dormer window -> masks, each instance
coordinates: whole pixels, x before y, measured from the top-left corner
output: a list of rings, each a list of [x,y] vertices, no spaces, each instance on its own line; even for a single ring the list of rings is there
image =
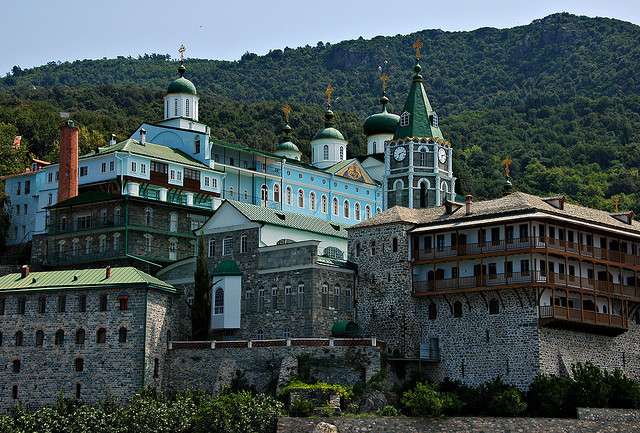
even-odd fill
[[[196,135],[194,146],[194,153],[199,154],[200,152],[201,146],[201,142],[199,134],[197,137]]]
[[[401,127],[405,127],[409,125],[409,119],[410,113],[409,113],[406,111],[402,113],[400,117],[400,125]]]
[[[436,112],[433,112],[433,114],[431,117],[431,122],[433,127],[438,127],[439,125],[439,120],[438,116]]]
[[[634,216],[635,216],[634,212],[630,211],[628,212],[614,213],[610,214],[612,217],[619,221],[624,223],[625,224],[631,225],[633,221]]]
[[[544,198],[543,200],[548,204],[552,206],[557,209],[563,210],[564,209],[565,197],[563,196],[558,196],[556,197],[552,197]]]

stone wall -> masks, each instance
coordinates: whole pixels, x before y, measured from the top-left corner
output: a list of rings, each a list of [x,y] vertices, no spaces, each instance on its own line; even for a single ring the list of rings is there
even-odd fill
[[[432,338],[438,338],[440,361],[434,363],[427,371],[433,375],[433,379],[439,381],[448,378],[461,381],[469,385],[478,385],[498,377],[507,383],[526,389],[538,371],[538,321],[534,290],[502,290],[499,294],[490,292],[478,294],[437,296],[418,299],[418,320],[422,337],[421,341],[427,343]],[[499,300],[499,310],[497,314],[489,314],[488,304],[492,299]],[[460,317],[454,317],[453,308],[455,303],[461,303],[462,313]],[[437,313],[434,321],[429,314],[429,304],[434,304]]]
[[[341,340],[335,340],[337,346],[329,347],[328,340],[290,340],[292,345],[288,346],[286,340],[253,341],[250,349],[247,342],[217,342],[214,350],[207,343],[173,343],[173,349],[169,350],[167,360],[168,377],[166,389],[170,392],[188,389],[198,389],[216,393],[226,386],[230,385],[234,378],[241,378],[243,383],[260,391],[275,390],[281,370],[287,369],[287,361],[292,359],[297,360],[298,368],[302,362],[312,378],[322,380],[332,383],[353,384],[369,379],[380,371],[380,347],[370,345],[371,341],[365,341],[356,346],[338,346]],[[324,344],[317,347],[313,344]]]
[[[357,267],[356,298],[356,320],[365,335],[377,337],[387,342],[387,349],[398,356],[417,357],[418,353],[420,337],[419,333],[420,325],[416,316],[417,308],[415,300],[412,296],[411,275],[407,230],[412,226],[407,224],[388,224],[371,227],[353,228],[349,229],[349,258]],[[393,252],[393,237],[398,240],[397,251]]]
[[[629,320],[629,330],[617,336],[600,335],[592,333],[558,329],[544,327],[540,329],[540,367],[543,372],[550,374],[565,374],[569,372],[572,364],[589,361],[600,367],[610,369],[618,368],[622,370],[630,377],[640,379],[640,327],[635,321]]]

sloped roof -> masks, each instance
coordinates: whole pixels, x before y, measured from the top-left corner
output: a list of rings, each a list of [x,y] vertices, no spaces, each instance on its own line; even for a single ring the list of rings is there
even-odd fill
[[[48,207],[51,208],[59,208],[78,205],[95,203],[108,201],[112,200],[121,199],[122,197],[102,191],[94,190],[90,190],[68,199],[57,203],[54,205]]]
[[[368,174],[364,168],[356,158],[343,160],[325,169],[325,172],[349,179],[368,184],[375,185],[376,183]],[[353,165],[356,170],[352,174],[349,167]]]
[[[101,289],[114,287],[145,286],[175,293],[175,287],[133,267],[113,267],[111,271],[111,277],[107,279],[105,268],[73,270],[65,270],[30,272],[26,278],[22,278],[20,273],[13,273],[0,277],[0,293],[4,291],[31,291],[90,288]]]
[[[169,162],[171,162],[203,169],[211,170],[211,168],[181,151],[167,146],[147,142],[143,145],[138,141],[131,138],[112,145],[97,148],[99,149],[95,152],[81,156],[83,158],[120,151],[148,157]]]
[[[640,233],[640,222],[633,220],[631,225],[613,218],[609,212],[569,203],[564,203],[564,209],[559,209],[546,202],[544,198],[521,192],[515,192],[506,196],[497,199],[474,202],[472,206],[472,211],[471,215],[466,215],[464,206],[452,214],[447,214],[444,206],[425,209],[412,209],[400,207],[394,207],[352,227],[357,228],[393,223],[406,223],[416,225],[435,225],[442,223],[465,220],[482,219],[483,217],[498,216],[515,213],[531,213],[536,211],[568,218],[588,223],[593,223],[621,230]]]
[[[244,215],[248,219],[254,222],[269,224],[331,236],[343,238],[347,238],[347,233],[344,226],[319,219],[315,217],[303,215],[291,212],[283,211],[236,201],[225,200],[232,206]]]
[[[224,260],[219,263],[211,275],[216,276],[233,276],[242,275],[242,274],[237,264],[234,260]]]

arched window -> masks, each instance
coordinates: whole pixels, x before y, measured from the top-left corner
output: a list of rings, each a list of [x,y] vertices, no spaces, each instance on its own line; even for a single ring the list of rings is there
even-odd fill
[[[354,210],[355,218],[358,222],[359,221],[361,220],[361,216],[360,205],[357,201],[354,205]]]
[[[328,160],[329,158],[329,147],[328,145],[324,145],[323,148],[323,158],[324,160]]]
[[[222,288],[218,288],[215,290],[214,303],[214,314],[223,314],[224,312],[224,291]]]
[[[365,208],[365,218],[367,219],[371,218],[371,207],[368,205],[366,205]]]
[[[99,328],[96,333],[96,343],[101,344],[105,344],[106,342],[106,329],[104,328]]]
[[[402,204],[402,191],[404,187],[403,181],[401,180],[396,180],[394,184],[394,188],[395,204],[397,206],[401,206]]]
[[[377,255],[376,254],[376,245],[375,240],[372,240],[370,243],[370,252],[371,256]]]
[[[149,208],[145,208],[144,211],[144,222],[146,226],[152,226],[153,224],[153,213],[151,209]]]
[[[152,249],[153,241],[153,236],[147,233],[143,235],[145,244],[144,245],[145,249],[145,253],[151,253]]]
[[[304,208],[304,191],[301,189],[299,189],[298,192],[298,207],[303,208]]]
[[[338,309],[340,305],[340,301],[341,289],[339,285],[336,285],[334,288],[333,307],[336,309]]]
[[[127,328],[125,327],[121,327],[119,330],[119,340],[118,338],[119,343],[126,343],[127,341]]]
[[[177,260],[177,247],[178,243],[176,239],[172,238],[170,239],[169,240],[169,260]]]
[[[119,233],[115,233],[113,236],[113,250],[115,251],[119,251],[120,241],[120,235]]]
[[[400,119],[400,125],[401,127],[405,127],[409,125],[409,118],[410,114],[406,111],[405,111],[401,114]]]
[[[178,117],[178,99],[176,98],[174,98],[174,117]]]
[[[436,320],[437,318],[437,305],[433,302],[429,304],[428,309],[428,319],[432,321]]]
[[[343,204],[343,214],[344,218],[349,218],[350,216],[350,205],[348,200],[345,200]]]
[[[83,345],[85,342],[85,330],[82,328],[80,328],[76,331],[75,342],[78,345]]]
[[[420,151],[419,156],[419,165],[423,167],[427,165],[427,150],[425,147],[421,147],[419,151]]]
[[[311,191],[309,195],[310,205],[310,209],[314,211],[316,210],[316,196],[315,192]]]
[[[92,250],[92,238],[88,237],[85,240],[85,255],[87,255],[91,254]]]
[[[339,159],[342,160],[344,159],[344,147],[342,146],[340,146],[339,151]]]
[[[197,135],[194,140],[194,152],[195,154],[199,154],[201,150],[201,140],[199,135]]]
[[[278,184],[274,184],[273,189],[273,198],[274,202],[280,202],[280,187]]]
[[[322,195],[321,200],[321,209],[322,213],[327,213],[328,209],[328,206],[327,199],[326,195]]]
[[[38,347],[42,347],[44,343],[44,333],[42,330],[38,330],[36,333],[35,338],[35,345]]]
[[[188,98],[187,98],[185,102],[185,113],[186,117],[189,117],[190,115],[190,102]]]
[[[443,204],[447,198],[448,192],[448,185],[445,181],[441,182],[441,204]]]
[[[291,187],[287,186],[286,191],[286,203],[287,205],[291,205],[292,203],[292,191]]]
[[[339,199],[335,198],[333,200],[333,215],[338,216],[339,212],[339,207],[338,200]]]
[[[106,235],[100,235],[99,238],[99,251],[100,253],[104,253],[106,250]]]
[[[61,330],[56,331],[55,335],[54,344],[58,346],[60,346],[64,344],[64,331],[60,329]]]
[[[21,361],[19,360],[14,360],[12,364],[12,367],[13,373],[19,373],[21,368]]]
[[[77,256],[79,251],[79,246],[80,240],[76,238],[72,240],[72,254],[73,256]]]
[[[462,303],[459,301],[455,301],[453,305],[453,317],[458,318],[462,317]]]
[[[304,298],[305,286],[303,282],[300,282],[298,285],[298,307],[300,308],[304,308]]]
[[[23,345],[23,332],[21,331],[17,331],[15,334],[15,346],[17,346],[18,347]]]
[[[499,306],[499,301],[496,299],[494,298],[489,301],[489,314],[494,315],[499,314],[500,307]]]
[[[269,191],[267,185],[264,185],[264,183],[261,187],[261,200],[262,204],[266,206],[266,205],[268,201]]]
[[[256,333],[256,339],[259,340],[263,340],[264,338],[264,331],[262,329],[258,329]]]
[[[328,286],[326,283],[323,283],[321,287],[321,292],[322,306],[323,308],[327,308],[329,307],[329,303]]]
[[[361,246],[360,242],[357,242],[355,246],[355,256],[358,257],[360,256],[361,252]]]
[[[170,213],[170,218],[169,231],[172,232],[177,232],[178,230],[178,215],[175,211]]]

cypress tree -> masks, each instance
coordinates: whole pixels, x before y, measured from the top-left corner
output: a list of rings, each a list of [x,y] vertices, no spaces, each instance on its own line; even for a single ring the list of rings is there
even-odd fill
[[[198,238],[198,254],[196,268],[194,275],[194,280],[195,284],[194,291],[194,297],[192,307],[192,338],[195,340],[203,340],[208,338],[209,330],[209,324],[211,313],[210,279],[208,271],[207,259],[205,247],[205,239],[201,234]]]

